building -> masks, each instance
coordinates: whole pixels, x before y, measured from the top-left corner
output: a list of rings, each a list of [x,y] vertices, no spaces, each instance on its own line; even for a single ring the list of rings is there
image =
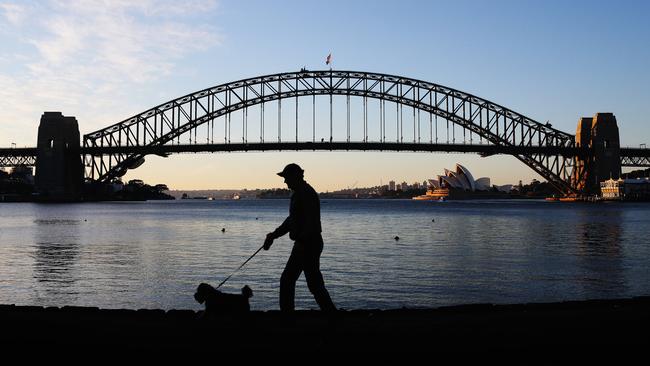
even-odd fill
[[[514,186],[511,184],[505,184],[507,185],[495,186],[495,187],[498,191],[503,192],[509,193],[513,190]]]
[[[401,190],[405,192],[406,191],[409,189],[408,183],[404,182],[402,182],[400,186]]]
[[[601,197],[604,200],[626,200],[624,201],[650,200],[650,178],[624,179],[609,179],[600,183]]]
[[[460,164],[456,164],[455,170],[444,169],[444,175],[438,175],[436,179],[428,179],[428,189],[426,195],[416,197],[413,199],[425,200],[434,199],[443,199],[454,195],[458,197],[468,198],[473,193],[479,191],[486,191],[490,190],[490,178],[486,177],[475,179],[469,170]]]
[[[390,191],[394,191],[396,190],[396,186],[395,181],[391,180],[390,182],[389,180],[389,186],[388,184],[389,190]]]
[[[459,189],[472,192],[479,190],[486,190],[490,189],[490,178],[484,177],[475,180],[468,169],[459,164],[456,164],[455,171],[444,169],[445,175],[437,175],[437,179],[429,179],[429,186],[437,188]]]

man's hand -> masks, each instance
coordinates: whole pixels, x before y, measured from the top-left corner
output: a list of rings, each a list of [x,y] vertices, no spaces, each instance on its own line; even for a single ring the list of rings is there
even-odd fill
[[[269,250],[275,238],[274,237],[273,233],[268,233],[264,242],[264,250]]]

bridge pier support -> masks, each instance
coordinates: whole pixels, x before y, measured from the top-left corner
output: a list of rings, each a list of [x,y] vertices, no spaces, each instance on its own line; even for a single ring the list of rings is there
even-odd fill
[[[598,113],[593,117],[585,117],[581,118],[578,124],[576,135],[576,147],[590,147],[593,152],[590,156],[579,157],[577,158],[573,175],[573,184],[576,189],[586,195],[600,194],[600,182],[612,178],[617,179],[621,176],[620,145],[619,132],[615,116],[611,113]]]
[[[44,112],[41,118],[38,133],[35,183],[41,201],[55,202],[62,201],[81,201],[83,182],[83,166],[80,155],[80,134],[76,118],[63,116],[61,112]]]

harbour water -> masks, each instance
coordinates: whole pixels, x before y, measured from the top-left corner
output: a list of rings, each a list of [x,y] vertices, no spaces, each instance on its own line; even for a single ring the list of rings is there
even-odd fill
[[[337,306],[348,309],[420,308],[473,303],[518,303],[629,297],[650,294],[650,204],[618,203],[585,204],[519,200],[489,201],[323,200],[321,208],[325,249],[320,262],[326,284]],[[0,304],[51,306],[94,306],[102,308],[122,308],[201,309],[192,296],[199,282],[219,283],[261,246],[265,235],[281,223],[288,213],[288,200],[251,200],[215,201],[185,200],[171,201],[59,204],[8,203],[0,204]],[[293,244],[284,236],[268,251],[262,251],[222,288],[234,293],[247,284],[253,289],[252,308],[258,310],[278,309],[279,278]],[[297,309],[317,308],[302,277],[297,284]]]

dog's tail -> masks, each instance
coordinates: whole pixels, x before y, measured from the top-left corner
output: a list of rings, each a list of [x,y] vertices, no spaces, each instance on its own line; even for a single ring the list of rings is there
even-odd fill
[[[242,295],[246,298],[251,298],[253,295],[253,293],[249,286],[245,285],[242,289]]]

